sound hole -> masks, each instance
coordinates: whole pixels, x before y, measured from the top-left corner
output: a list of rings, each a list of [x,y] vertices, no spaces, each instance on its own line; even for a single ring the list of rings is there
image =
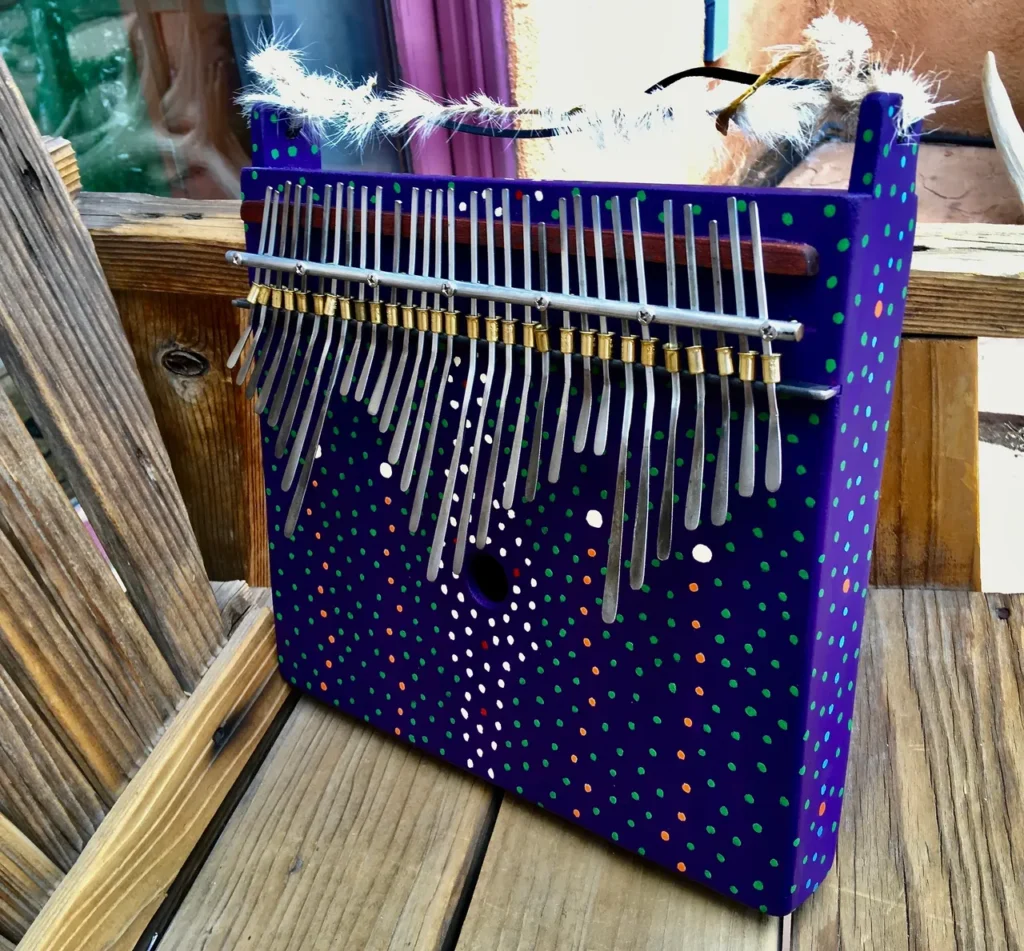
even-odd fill
[[[476,599],[486,606],[492,606],[503,603],[509,596],[509,580],[504,568],[498,560],[489,554],[479,551],[473,556],[468,565],[467,578],[471,592]]]

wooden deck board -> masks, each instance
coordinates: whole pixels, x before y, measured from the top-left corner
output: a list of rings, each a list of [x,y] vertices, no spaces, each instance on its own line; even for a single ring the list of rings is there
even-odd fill
[[[480,783],[425,756],[418,751],[307,699],[301,700],[160,943],[160,951],[192,951],[258,947],[263,951],[350,948],[437,948],[443,945],[469,873],[491,826],[496,793]]]

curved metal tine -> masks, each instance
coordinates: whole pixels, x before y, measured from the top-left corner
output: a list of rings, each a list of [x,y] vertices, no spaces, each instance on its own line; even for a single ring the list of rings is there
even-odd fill
[[[504,421],[514,362],[513,345],[506,343],[504,347],[504,362],[505,366],[500,399],[498,405],[480,512],[478,530],[476,536],[476,547],[481,550],[486,544],[490,518],[492,513],[497,467],[499,460],[502,434],[505,427]],[[507,188],[502,190],[502,215],[504,263],[504,286],[512,287],[512,261],[510,192]],[[512,303],[505,302],[505,322],[512,322]]]
[[[600,456],[606,453],[612,398],[612,392],[610,376],[610,360],[602,360],[602,387],[598,411],[597,424],[595,429],[593,450],[595,455]],[[591,213],[595,253],[595,265],[597,284],[597,296],[602,299],[606,298],[604,251],[601,217],[601,198],[595,194],[591,200]],[[600,334],[607,334],[607,318],[603,315],[599,315]]]
[[[422,361],[425,335],[428,331],[417,330],[416,354],[389,452],[388,458],[389,464],[396,465],[401,457],[403,447],[418,383],[419,372]],[[422,274],[429,277],[430,248],[431,244],[431,217],[433,192],[426,188],[424,196]],[[417,313],[418,322],[422,314],[428,311],[428,292],[422,291],[420,299],[420,306]],[[410,256],[409,274],[414,274],[414,261]]]
[[[246,326],[226,362],[226,366],[229,370],[234,368],[253,330],[253,322],[258,304],[253,304]],[[272,186],[266,187],[258,249],[259,254],[265,254],[268,223],[270,219],[273,190]],[[255,268],[253,285],[261,285],[262,269]]]
[[[502,503],[503,509],[510,510],[514,504],[521,458],[522,446],[524,439],[532,373],[532,347],[523,347],[524,371],[522,388],[504,488]],[[521,205],[521,221],[523,240],[523,264],[524,272],[523,289],[532,289],[532,267],[530,242],[531,230],[530,196],[524,192]],[[531,306],[524,306],[524,325],[533,323]]]
[[[782,475],[781,442],[781,428],[776,387],[774,382],[766,381],[769,406],[769,428],[765,472],[765,486],[768,492],[775,492],[780,488]],[[758,207],[756,201],[750,201],[749,206],[753,260],[758,308],[758,316],[763,325],[769,318],[766,283]],[[762,351],[765,356],[773,356],[771,338],[762,334]]]
[[[473,495],[476,485],[476,472],[480,464],[480,454],[483,450],[483,434],[487,421],[487,412],[490,402],[490,389],[495,381],[495,363],[496,349],[494,340],[487,340],[487,369],[483,379],[483,396],[480,400],[480,410],[476,418],[476,428],[473,433],[473,454],[470,458],[462,507],[452,569],[453,574],[462,574],[462,567],[466,554],[466,546],[469,540],[469,523],[473,506]],[[492,190],[485,188],[483,192],[484,238],[487,255],[487,284],[493,285],[495,281],[495,196]],[[477,278],[477,253],[472,242],[473,229],[470,238],[470,260],[472,264],[471,282],[475,283]],[[492,320],[495,316],[495,301],[487,301],[487,317]]]
[[[476,374],[478,350],[477,340],[470,337],[468,371],[462,399],[451,461],[447,474],[429,556],[427,575],[429,581],[435,581],[440,570],[446,535],[448,531],[452,505],[455,500],[455,486],[459,472],[469,410],[472,400]],[[471,282],[477,279],[478,237],[478,193],[474,190],[470,195]],[[449,244],[449,278],[455,280],[455,245],[454,194],[450,191],[448,240]],[[477,318],[477,299],[470,299],[470,318]],[[471,510],[472,498],[467,496],[464,500],[463,511]],[[453,309],[455,301],[449,300],[449,310]],[[453,347],[449,340],[449,353]],[[436,428],[436,422],[432,427],[432,433]]]
[[[295,273],[288,273],[288,288],[289,294],[285,296],[284,318],[280,338],[274,351],[265,379],[255,403],[256,414],[262,414],[275,390],[278,371],[289,340],[294,307]],[[293,206],[292,215],[290,256],[294,259],[298,257],[300,228],[303,199],[303,194],[300,186],[296,186],[293,193]]]
[[[269,425],[273,427],[279,424],[285,399],[289,391],[292,373],[301,338],[304,313],[297,309],[295,317],[294,333],[280,378],[277,382],[275,394],[268,419]],[[313,198],[314,192],[312,186],[306,186],[306,225],[304,235],[302,260],[308,261],[310,257],[313,213]],[[308,278],[304,274],[301,279],[301,292],[305,300],[308,287]]]
[[[548,481],[553,484],[558,482],[563,454],[571,383],[572,353],[563,353],[563,384],[556,425],[555,437],[549,464]],[[567,203],[562,197],[559,201],[559,225],[561,276],[561,292],[570,295],[567,212]],[[563,311],[562,325],[564,329],[572,328],[569,311]]]
[[[315,463],[320,440],[342,361],[339,353],[334,359],[328,384],[322,395],[321,407],[304,462],[298,485],[288,510],[285,523],[285,537],[291,538],[299,518],[306,493],[308,489]],[[297,441],[293,451],[296,461],[299,457],[299,444]],[[315,402],[316,392],[311,395],[310,406]],[[328,346],[330,342],[331,328],[328,328]]]
[[[430,352],[422,389],[419,395],[416,414],[402,470],[400,487],[403,492],[409,491],[421,443],[427,407],[429,403],[433,375],[437,360],[440,332],[435,332],[433,314],[440,313],[440,294],[435,292],[431,317],[431,328],[429,332]],[[436,189],[434,201],[434,277],[441,278],[443,222],[444,218],[443,193],[441,189]],[[429,467],[429,460],[425,460],[424,465]],[[429,270],[425,270],[425,276],[429,274]]]
[[[591,369],[591,356],[583,356],[583,397],[574,438],[574,450],[577,454],[583,452],[586,446],[593,403]],[[585,243],[585,224],[582,199],[581,195],[575,193],[573,200],[574,226],[578,283],[578,292],[580,296],[587,296],[587,273]],[[589,332],[589,315],[581,314],[581,331]]]
[[[656,548],[657,557],[663,561],[670,557],[672,548],[673,522],[675,497],[675,461],[677,457],[677,445],[678,423],[681,405],[681,381],[679,372],[672,372],[670,413],[665,462],[663,468],[663,481],[659,515],[659,524]],[[669,307],[677,306],[677,264],[675,254],[674,207],[671,199],[665,199],[663,206],[665,258],[666,264],[666,302]],[[672,324],[669,329],[669,347],[678,347],[677,328]]]
[[[320,314],[314,314],[314,319],[309,339],[306,344],[301,365],[277,437],[274,450],[276,458],[282,458],[305,387],[305,381],[319,334],[321,319]],[[320,262],[326,264],[330,231],[330,215],[332,187],[329,183],[324,188]],[[325,287],[325,279],[320,277],[319,294],[323,298]]]
[[[711,523],[716,527],[724,525],[728,516],[729,501],[731,409],[728,374],[721,373],[720,379],[721,426],[717,453],[711,512]],[[716,219],[709,222],[713,292],[715,312],[724,315],[724,307],[718,224]],[[726,348],[726,340],[724,332],[717,332],[717,348]]]
[[[246,384],[245,394],[247,399],[251,399],[256,395],[256,391],[273,349],[278,321],[280,314],[280,308],[271,306],[271,317],[266,336],[261,341],[263,345],[261,353],[256,360],[252,375]],[[284,186],[280,217],[281,223],[279,248],[282,255],[286,252],[286,244],[288,229],[289,207],[294,207],[294,203],[291,199],[292,182],[286,182]],[[279,294],[285,277],[279,273],[277,282]]]
[[[604,588],[602,600],[602,619],[609,624],[616,620],[621,568],[621,557],[625,512],[625,487],[627,471],[628,449],[634,394],[633,365],[624,363],[623,367],[626,383],[617,467],[616,482]],[[620,300],[627,301],[629,297],[620,202],[617,195],[612,200],[612,221],[618,283]],[[630,329],[627,320],[621,320],[622,336],[629,335]]]
[[[260,344],[264,342],[263,333],[267,325],[268,312],[272,310],[270,306],[264,305],[261,310],[261,316],[249,350],[243,361],[236,378],[236,384],[240,386],[246,385],[248,375],[260,348]],[[275,191],[270,232],[268,236],[268,254],[273,254],[278,236],[277,222],[279,216],[284,222],[287,218],[287,209],[279,200],[280,194]],[[276,279],[272,278],[270,268],[265,270],[265,277],[268,287],[273,282],[276,286],[271,289],[271,304],[273,301],[273,290],[279,290],[281,276],[278,272]]]
[[[365,302],[366,284],[361,280],[358,285],[358,300],[361,306],[353,311],[362,319],[357,319],[354,340],[349,360],[342,378],[340,393],[345,398],[350,392],[359,357],[365,320]],[[362,185],[360,192],[360,233],[359,268],[366,268],[368,231],[367,227],[368,207],[368,186]],[[352,220],[352,209],[350,208],[350,223]]]
[[[394,339],[396,328],[388,324],[384,359],[369,401],[368,409],[370,416],[378,416],[386,387],[394,351]],[[402,234],[402,200],[395,200],[393,213],[394,231],[391,269],[394,274],[399,271]],[[393,308],[397,308],[398,300],[398,287],[391,287],[390,303]]]
[[[646,388],[645,421],[642,436],[642,449],[631,555],[630,576],[631,589],[636,590],[642,588],[645,576],[649,514],[650,460],[655,400],[655,386],[653,366],[644,366]],[[631,200],[631,215],[639,302],[642,308],[647,305],[647,295],[644,263],[643,236],[638,197]],[[641,332],[644,340],[650,339],[650,329],[646,323],[641,323]]]
[[[396,370],[390,383],[378,427],[379,433],[386,433],[390,427],[408,359],[410,344],[410,328],[403,326],[402,346]],[[419,211],[419,189],[415,186],[412,190],[410,214],[410,238],[408,274],[415,274],[415,261],[417,249]],[[406,293],[406,313],[412,313],[415,292],[409,288]],[[397,289],[393,289],[393,294],[397,299]],[[395,271],[400,267],[396,261]]]
[[[360,374],[355,393],[355,398],[358,402],[363,400],[368,383],[376,351],[377,341],[378,323],[370,322],[370,339],[365,360]],[[380,272],[381,266],[382,220],[383,202],[383,187],[379,185],[375,189],[374,202],[375,207],[374,214],[374,252],[373,265],[374,271]],[[380,296],[380,289],[379,284],[373,288],[373,301],[379,308]]]
[[[755,475],[755,408],[752,382],[746,379],[743,383],[744,393],[744,407],[738,485],[738,494],[742,497],[751,497],[754,491]],[[727,201],[733,280],[737,316],[746,316],[744,277],[739,217],[737,199],[731,196]],[[749,338],[745,335],[739,335],[739,353],[749,352]]]
[[[454,352],[454,335],[449,335],[446,330],[444,334],[445,348],[445,359],[440,376],[424,452],[417,478],[417,482],[411,507],[410,532],[415,533],[418,529],[426,494],[447,385],[451,371]],[[447,270],[449,280],[455,282],[455,190],[449,187],[446,191],[447,205]],[[454,315],[454,295],[447,298],[447,312]],[[437,245],[440,252],[441,236],[439,233]],[[436,275],[440,277],[440,266]],[[440,334],[434,334],[435,339]]]
[[[706,384],[704,373],[694,374],[696,393],[696,413],[694,427],[694,440],[684,513],[684,525],[687,530],[694,530],[699,526],[702,497],[705,456],[705,420]],[[687,269],[689,288],[689,307],[694,310],[699,310],[699,297],[693,213],[693,206],[687,203],[684,207],[684,222],[687,256]],[[693,347],[701,346],[701,331],[694,329],[692,333]]]
[[[337,347],[333,360],[331,376],[332,385],[338,374],[337,370],[343,361],[346,336],[346,322],[337,318],[333,314],[329,316],[324,345],[310,389],[310,394],[291,450],[282,481],[282,489],[287,492],[292,486],[305,442],[315,405],[320,394],[320,386],[323,373],[333,341],[333,333],[336,323],[340,324]],[[342,227],[342,209],[343,193],[340,181],[335,190],[335,228],[333,257],[335,264],[340,256],[340,242]],[[337,295],[337,281],[332,278],[331,295]],[[324,398],[329,399],[330,393]]]
[[[540,393],[535,415],[528,468],[527,481],[524,495],[527,502],[532,502],[535,498],[539,483],[540,458],[543,439],[543,427],[550,372],[550,353],[546,350],[541,355],[541,376]],[[542,222],[537,225],[539,285],[542,291],[548,291],[547,248],[546,224]],[[547,327],[546,311],[539,313],[539,323]]]

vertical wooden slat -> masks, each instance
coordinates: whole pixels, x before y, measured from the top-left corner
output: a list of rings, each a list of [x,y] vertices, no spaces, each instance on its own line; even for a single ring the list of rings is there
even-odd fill
[[[197,537],[210,579],[225,581],[245,578],[252,585],[269,586],[269,569],[264,490],[258,418],[224,364],[247,319],[223,297],[156,293],[143,291],[115,291],[115,298]]]
[[[902,341],[889,433],[873,559],[874,585],[968,588],[980,591],[980,552],[978,454],[978,359],[976,338],[909,338]]]
[[[66,470],[82,503],[126,585],[133,602],[182,683],[192,689],[222,640],[223,630],[189,521],[150,405],[88,235],[42,145],[30,117],[4,63],[0,65],[0,185],[5,196],[0,209],[0,355]]]
[[[8,819],[0,813],[0,935],[15,941],[19,940],[37,915],[62,877],[62,872]]]

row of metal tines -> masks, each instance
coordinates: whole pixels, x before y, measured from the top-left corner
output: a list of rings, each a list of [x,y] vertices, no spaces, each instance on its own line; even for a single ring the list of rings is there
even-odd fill
[[[540,481],[542,438],[548,391],[552,335],[543,295],[515,321],[510,301],[501,320],[491,299],[483,317],[473,297],[463,323],[454,307],[454,294],[406,290],[404,303],[394,285],[386,302],[380,296],[383,188],[359,188],[359,230],[356,250],[356,187],[324,187],[320,262],[344,263],[366,270],[366,281],[312,278],[257,268],[249,295],[253,316],[228,361],[231,368],[241,359],[237,380],[279,429],[274,454],[283,458],[296,431],[281,485],[292,490],[304,450],[306,459],[286,517],[285,534],[291,536],[299,519],[332,393],[364,401],[384,434],[395,424],[387,461],[401,468],[401,489],[408,492],[417,473],[408,528],[418,532],[454,350],[450,338],[460,334],[487,343],[487,365],[458,520],[451,515],[476,377],[477,343],[472,344],[453,452],[450,456],[428,564],[428,578],[437,578],[449,526],[457,528],[452,573],[461,574],[467,542],[485,548],[491,514],[500,505],[495,493],[517,344],[525,355],[522,389],[500,502],[508,510],[515,503],[536,350],[541,370],[524,490],[526,502],[534,499]],[[602,386],[591,444],[595,455],[606,453],[612,404],[609,364],[615,357],[615,338],[602,315],[595,329],[583,313],[578,329],[564,310],[557,338],[565,369],[547,474],[549,484],[559,480],[568,425],[573,355],[582,355],[582,396],[572,444],[576,453],[586,450],[594,402],[591,361],[602,363]],[[672,552],[675,463],[683,362],[696,384],[696,419],[684,514],[684,527],[695,530],[701,518],[705,456],[705,362],[700,329],[692,329],[691,345],[681,348],[673,325],[662,353],[671,381],[670,415],[656,545],[659,560]],[[744,386],[744,412],[737,489],[744,497],[754,493],[754,383],[758,359],[742,335],[737,356],[721,331],[714,347],[721,399],[720,433],[710,511],[712,524],[721,526],[728,516],[730,481],[730,378],[738,371]],[[447,279],[455,282],[456,220],[452,189],[423,190],[412,188],[406,274],[442,278],[447,256]],[[643,587],[646,561],[657,342],[641,319],[639,339],[622,319],[618,357],[624,365],[644,368],[646,399],[630,565],[630,586]],[[478,286],[483,256],[487,286],[498,286],[497,249],[504,250],[504,286],[512,288],[513,252],[510,192],[504,188],[500,207],[491,189],[469,194],[470,283]],[[313,191],[286,183],[280,193],[267,188],[258,253],[310,261]],[[781,482],[781,439],[775,385],[780,379],[779,356],[758,329],[767,319],[767,301],[757,204],[749,202],[751,241],[759,314],[750,331],[763,339],[760,360],[768,397],[769,424],[765,487],[774,492]],[[603,608],[606,620],[613,620],[617,607],[635,374],[627,371]],[[547,223],[531,224],[530,195],[522,195],[522,286],[532,290],[535,245],[540,295],[549,290]],[[473,502],[500,342],[505,350],[504,372],[475,530],[471,536]],[[746,316],[738,204],[729,199],[729,236],[737,315]],[[666,198],[663,209],[667,304],[677,306],[674,203]],[[689,309],[700,311],[693,208],[683,206]],[[624,231],[619,200],[611,199],[615,267],[620,301],[629,301]],[[631,200],[633,258],[641,313],[648,302],[638,199]],[[573,195],[578,295],[587,297],[584,201]],[[606,297],[600,200],[593,195],[591,209],[598,299]],[[718,222],[709,223],[714,313],[724,314]],[[567,200],[559,200],[561,291],[571,294]],[[395,200],[391,274],[401,271],[404,208]],[[294,426],[324,318],[328,326],[299,426]],[[288,388],[298,354],[303,321],[310,314],[313,322],[295,386]],[[328,353],[335,352],[324,399],[307,446]],[[447,341],[442,371],[435,381],[439,341]],[[350,324],[355,328],[348,363],[343,360]],[[430,350],[421,393],[418,388],[428,338]],[[374,216],[372,266],[368,269],[371,210]],[[377,362],[380,329],[387,329],[383,357]],[[479,216],[481,198],[486,219],[481,250]],[[424,438],[425,415],[433,397],[431,423]]]

